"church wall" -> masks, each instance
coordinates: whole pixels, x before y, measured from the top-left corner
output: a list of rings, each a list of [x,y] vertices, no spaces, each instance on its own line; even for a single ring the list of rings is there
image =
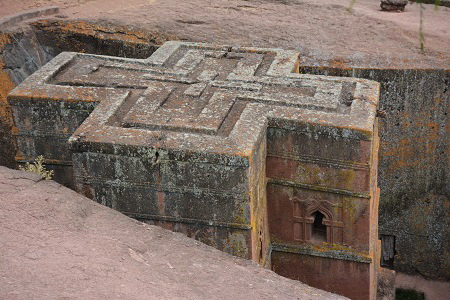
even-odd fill
[[[377,227],[372,225],[377,221],[377,212],[373,210],[377,205],[376,168],[378,147],[375,130],[374,135],[368,139],[343,136],[339,134],[327,134],[317,125],[308,131],[302,131],[283,128],[268,128],[268,138],[267,175],[268,179],[267,196],[270,233],[273,247],[272,258],[272,269],[279,274],[302,281],[316,287],[344,295],[353,299],[373,299],[375,295],[378,263],[379,252],[377,240]],[[315,216],[317,211],[322,214],[326,232],[321,236],[315,234]]]
[[[370,264],[329,258],[274,251],[272,254],[272,262],[273,270],[279,274],[294,279],[299,280],[309,285],[322,288],[345,296],[351,299],[360,300],[371,299],[371,287]]]

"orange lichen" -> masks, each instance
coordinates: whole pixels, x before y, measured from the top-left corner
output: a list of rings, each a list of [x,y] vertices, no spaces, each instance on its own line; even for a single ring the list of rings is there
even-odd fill
[[[419,118],[415,118],[413,122],[408,122],[413,118],[407,113],[402,114],[399,119],[404,121],[398,125],[404,128],[416,129],[417,134],[407,136],[399,140],[395,143],[391,142],[382,142],[380,154],[383,157],[392,157],[391,162],[386,171],[388,175],[389,175],[401,169],[414,167],[415,168],[419,168],[424,165],[424,159],[429,160],[431,162],[436,158],[435,155],[442,132],[439,124],[435,121],[432,112],[422,112]],[[450,133],[450,126],[446,124],[445,132]],[[441,100],[436,99],[435,105],[439,105]],[[410,146],[414,144],[414,148]]]
[[[73,34],[93,37],[97,40],[123,41],[127,44],[131,45],[144,43],[148,44],[149,42],[157,45],[161,45],[166,41],[175,38],[173,37],[167,37],[158,33],[149,33],[135,28],[131,29],[111,24],[98,24],[82,21],[45,20],[41,20],[31,24],[39,30],[56,33],[60,36],[63,36],[69,34]],[[71,46],[75,51],[83,52],[83,43],[72,44],[76,41],[71,40]]]
[[[2,59],[0,57],[0,121],[8,127],[12,127],[13,123],[9,105],[7,102],[7,96],[10,91],[14,89],[15,86],[6,72],[2,71],[5,65]],[[8,44],[12,41],[10,35],[4,33],[0,33],[0,53],[4,48]]]

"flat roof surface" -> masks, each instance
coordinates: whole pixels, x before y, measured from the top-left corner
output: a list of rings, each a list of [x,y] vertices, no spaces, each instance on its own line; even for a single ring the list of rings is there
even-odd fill
[[[367,140],[371,140],[378,100],[379,84],[370,80],[297,74],[299,52],[276,49],[248,48],[177,42],[167,42],[147,59],[141,60],[69,53],[63,53],[28,78],[9,95],[10,103],[26,103],[30,101],[101,102],[71,138],[71,143],[90,143],[147,146],[151,147],[237,156],[249,156],[267,127],[297,126],[299,131],[308,124],[316,125],[339,137]]]

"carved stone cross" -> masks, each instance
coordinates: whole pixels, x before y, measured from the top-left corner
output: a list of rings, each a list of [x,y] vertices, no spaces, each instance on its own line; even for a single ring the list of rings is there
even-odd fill
[[[311,215],[323,214],[320,226],[327,226],[327,242],[337,242],[350,247],[334,258],[370,265],[376,252],[376,214],[377,200],[376,176],[378,143],[376,124],[376,106],[378,102],[378,84],[366,80],[298,74],[299,52],[274,49],[219,47],[196,43],[167,42],[146,60],[109,57],[74,53],[62,53],[14,90],[9,97],[15,116],[19,149],[17,160],[26,162],[41,153],[62,171],[78,191],[95,200],[140,220],[184,233],[224,251],[266,264],[271,254],[276,257],[285,253],[333,258],[334,252],[326,250],[315,252],[308,248],[307,232],[300,236],[299,221],[312,223]],[[326,212],[321,207],[305,206],[302,211],[292,198],[306,204],[305,199],[313,199],[330,204]],[[371,277],[370,269],[364,267],[348,281]]]

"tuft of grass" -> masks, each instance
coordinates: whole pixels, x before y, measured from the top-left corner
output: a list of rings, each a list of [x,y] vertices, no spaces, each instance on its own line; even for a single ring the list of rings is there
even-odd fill
[[[419,34],[420,48],[422,55],[424,52],[424,47],[425,39],[423,31],[423,12],[425,8],[422,0],[420,0],[419,5],[420,3],[420,21]]]
[[[46,180],[50,180],[53,178],[54,172],[53,170],[47,170],[43,164],[44,164],[45,158],[41,155],[37,157],[36,157],[34,162],[31,165],[28,161],[23,168],[23,166],[19,166],[19,169],[23,171],[28,172],[35,173],[39,175],[44,179]]]
[[[434,4],[435,10],[436,11],[438,11],[440,4],[440,0],[435,0]]]
[[[352,11],[354,4],[355,6],[356,0],[351,0],[351,3],[350,1],[348,8],[347,6],[347,11],[351,12]]]

